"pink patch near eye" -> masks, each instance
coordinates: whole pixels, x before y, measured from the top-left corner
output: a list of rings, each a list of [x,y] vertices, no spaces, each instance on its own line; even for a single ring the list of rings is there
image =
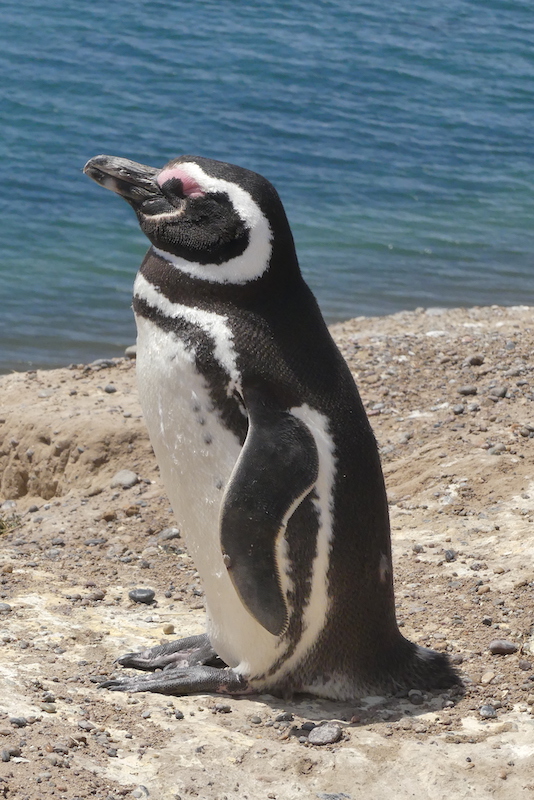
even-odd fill
[[[161,186],[170,179],[179,179],[182,183],[184,195],[188,197],[199,197],[204,195],[205,193],[197,182],[178,166],[173,168],[161,170],[157,178],[157,183]]]

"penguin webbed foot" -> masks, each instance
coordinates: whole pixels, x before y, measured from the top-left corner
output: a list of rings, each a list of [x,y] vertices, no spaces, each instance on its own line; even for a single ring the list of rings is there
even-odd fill
[[[133,693],[142,692],[150,692],[176,696],[200,693],[245,694],[250,691],[247,681],[230,668],[219,668],[207,666],[195,666],[187,668],[169,668],[151,675],[131,676],[102,682],[99,688],[106,688],[112,691],[124,691]]]
[[[128,653],[117,659],[117,663],[125,667],[129,667],[145,671],[166,670],[176,668],[187,668],[197,666],[203,666],[222,667],[226,666],[214,650],[206,633],[181,639],[159,645],[137,653]]]

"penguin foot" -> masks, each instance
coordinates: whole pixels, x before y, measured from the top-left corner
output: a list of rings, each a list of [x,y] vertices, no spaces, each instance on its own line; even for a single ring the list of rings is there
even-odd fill
[[[106,688],[112,691],[141,692],[150,692],[168,695],[183,695],[201,693],[245,694],[251,691],[246,680],[232,669],[227,667],[223,668],[204,666],[193,666],[186,669],[180,668],[166,669],[153,675],[132,676],[106,681],[100,684],[100,688]]]
[[[207,665],[215,667],[223,667],[227,665],[218,657],[206,634],[202,634],[181,639],[161,645],[136,653],[128,653],[116,660],[123,666],[148,671],[154,671],[158,669],[183,668]]]

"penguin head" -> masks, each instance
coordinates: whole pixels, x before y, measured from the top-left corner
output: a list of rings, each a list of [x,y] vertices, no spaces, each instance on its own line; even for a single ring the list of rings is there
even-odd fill
[[[141,228],[159,255],[190,276],[211,282],[242,284],[261,277],[270,267],[274,239],[283,240],[287,249],[294,254],[293,240],[282,204],[274,187],[263,177],[246,169],[229,164],[199,157],[185,156],[172,160],[160,170],[122,158],[100,155],[93,158],[85,165],[84,172],[98,183],[122,196],[134,209]]]

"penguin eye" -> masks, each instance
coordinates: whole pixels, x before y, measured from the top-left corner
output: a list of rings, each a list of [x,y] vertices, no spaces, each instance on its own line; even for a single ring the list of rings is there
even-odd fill
[[[161,190],[165,197],[172,202],[174,199],[178,198],[182,200],[185,199],[185,195],[183,183],[181,179],[177,177],[172,177],[161,186]]]

